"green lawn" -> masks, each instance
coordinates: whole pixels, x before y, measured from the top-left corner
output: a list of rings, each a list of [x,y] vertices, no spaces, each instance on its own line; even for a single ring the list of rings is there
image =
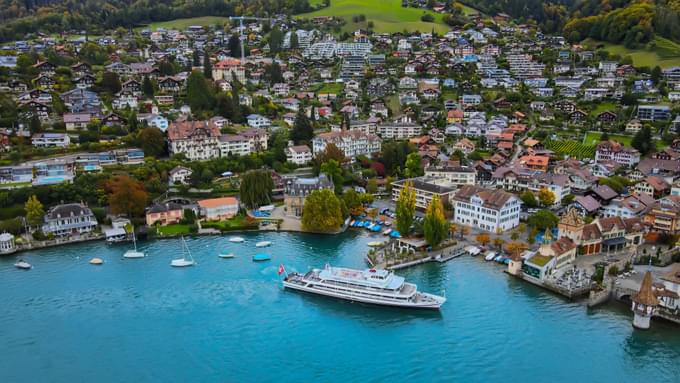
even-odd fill
[[[222,231],[245,230],[250,229],[254,229],[258,227],[257,221],[250,219],[243,215],[238,215],[229,220],[223,221],[202,222],[201,225],[204,228],[213,228]]]
[[[594,117],[603,112],[607,111],[611,111],[617,113],[615,112],[617,105],[617,104],[613,102],[603,102],[599,104],[590,112],[590,115]]]
[[[529,259],[530,262],[536,265],[541,267],[548,263],[553,257],[537,254],[535,255]]]
[[[584,145],[596,145],[600,142],[601,132],[596,132],[590,131],[585,134],[583,142]],[[633,136],[629,135],[615,134],[609,134],[609,139],[616,141],[625,145],[626,146],[631,147],[631,144]],[[667,146],[663,141],[659,140],[655,140],[655,145],[659,151]]]
[[[607,51],[611,54],[621,55],[622,57],[630,55],[633,60],[634,65],[638,67],[646,66],[651,67],[658,65],[664,68],[676,66],[680,66],[680,45],[670,40],[657,36],[655,38],[656,48],[652,50],[644,49],[630,49],[620,44],[615,44],[588,39],[584,40],[583,44],[592,48],[599,44],[604,45],[603,49]]]
[[[212,16],[203,16],[205,17],[186,18],[178,19],[162,22],[158,22],[152,23],[140,29],[148,28],[153,30],[160,27],[168,29],[177,29],[182,30],[194,25],[206,26],[217,25],[215,24],[221,25],[229,21],[228,17]]]
[[[395,94],[388,96],[386,100],[388,109],[389,108],[393,115],[397,116],[401,114],[401,107],[398,94]]]
[[[167,236],[179,235],[186,234],[190,234],[190,225],[186,224],[171,224],[173,225],[159,226],[158,229],[159,234]]]
[[[465,5],[461,3],[458,3],[462,6],[463,12],[463,14],[467,16],[475,14],[485,15],[480,11],[467,5]]]
[[[401,0],[331,0],[331,6],[317,11],[296,16],[300,18],[311,18],[319,16],[333,16],[340,17],[346,20],[345,31],[352,31],[359,28],[366,28],[368,20],[374,23],[374,31],[381,33],[389,33],[400,32],[405,30],[412,31],[430,32],[433,28],[436,32],[445,33],[450,30],[442,21],[442,15],[426,10],[414,8],[405,8],[401,6]],[[426,13],[434,15],[435,23],[421,22],[420,17]],[[353,23],[352,16],[365,15],[367,22]]]
[[[344,85],[340,83],[325,83],[315,91],[318,93],[332,93],[338,95],[343,92],[344,86]]]
[[[601,132],[591,132],[586,133],[584,137],[583,144],[590,145],[596,145],[600,142],[600,138],[602,134]],[[609,139],[616,141],[625,145],[626,146],[630,146],[632,140],[632,136],[617,134],[609,134]]]
[[[4,183],[0,184],[0,189],[7,189],[18,188],[29,187],[33,184],[29,181],[26,182],[16,182]]]

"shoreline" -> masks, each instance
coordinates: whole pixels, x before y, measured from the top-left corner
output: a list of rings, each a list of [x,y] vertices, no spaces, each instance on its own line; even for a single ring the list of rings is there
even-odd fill
[[[143,241],[174,239],[184,236],[191,237],[216,236],[226,236],[234,234],[259,232],[268,233],[294,233],[320,235],[324,236],[341,234],[347,231],[343,230],[335,232],[315,232],[291,229],[263,230],[259,229],[242,229],[230,231],[218,232],[177,234],[169,235],[155,235],[147,238]],[[106,243],[105,237],[102,233],[95,237],[82,238],[54,243],[33,245],[29,247],[22,246],[18,246],[14,251],[5,253],[0,253],[0,257],[6,257],[15,256],[21,253],[49,248],[81,243],[90,242],[101,240]],[[35,244],[39,241],[31,241],[30,244]],[[119,243],[126,243],[132,241],[120,241]]]

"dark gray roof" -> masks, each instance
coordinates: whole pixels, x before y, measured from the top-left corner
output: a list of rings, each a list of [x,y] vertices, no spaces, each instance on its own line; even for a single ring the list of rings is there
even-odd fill
[[[285,194],[293,196],[303,196],[308,194],[315,190],[324,189],[330,189],[334,187],[333,181],[322,172],[318,177],[308,178],[297,178],[288,182],[285,188]]]
[[[66,204],[58,205],[50,209],[46,215],[46,219],[52,220],[65,217],[76,216],[84,216],[93,215],[91,209],[83,204],[77,203]]]
[[[158,213],[171,211],[176,210],[182,210],[183,206],[179,204],[171,202],[163,204],[155,204],[150,207],[147,211],[147,213]]]
[[[600,185],[596,187],[591,190],[599,197],[604,200],[610,200],[618,196],[618,193],[609,186],[607,185]]]
[[[433,183],[429,182],[431,180],[427,177],[421,177],[415,178],[407,179],[396,181],[392,184],[399,186],[403,186],[405,182],[409,181],[414,189],[423,190],[431,193],[442,194],[451,192],[455,190],[455,188],[445,186],[437,185]]]

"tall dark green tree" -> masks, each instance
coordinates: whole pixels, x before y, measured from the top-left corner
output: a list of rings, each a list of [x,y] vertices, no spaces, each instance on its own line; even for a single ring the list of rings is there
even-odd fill
[[[382,162],[385,166],[387,174],[394,174],[398,171],[404,168],[407,157],[409,153],[413,152],[416,149],[406,141],[402,141],[398,142],[387,142],[382,147]]]
[[[293,128],[290,132],[290,139],[294,141],[297,144],[303,142],[308,142],[313,138],[314,134],[313,128],[307,116],[306,116],[304,107],[300,106],[295,121]]]
[[[121,82],[117,74],[112,72],[104,72],[102,76],[101,85],[102,88],[108,91],[112,94],[118,93],[121,89]]]
[[[233,104],[233,100],[228,95],[224,93],[219,93],[216,98],[216,113],[221,116],[229,119],[234,121],[234,117],[235,109]]]
[[[200,66],[201,63],[200,58],[200,54],[198,50],[196,49],[194,49],[192,55],[192,63],[193,67],[197,67]]]
[[[145,96],[151,99],[154,95],[154,87],[149,77],[145,76],[143,80],[142,86],[142,90]]]
[[[228,42],[228,48],[232,57],[240,57],[240,47],[241,43],[240,42],[239,35],[237,34],[232,34],[229,39]]]
[[[132,110],[128,117],[127,121],[128,131],[130,132],[134,132],[138,129],[139,123],[137,119],[137,113],[133,110]]]
[[[651,130],[648,126],[644,126],[641,130],[636,133],[631,142],[631,146],[639,151],[643,155],[650,153],[654,148],[654,144],[652,140]]]
[[[38,116],[36,113],[33,113],[29,121],[29,128],[30,132],[34,134],[42,131],[42,125]]]
[[[202,73],[198,71],[193,71],[187,81],[187,99],[189,104],[193,111],[203,111],[212,109],[214,99],[212,91]]]
[[[204,54],[203,67],[203,71],[205,78],[210,79],[212,79],[212,65],[209,54],[206,51]]]
[[[157,127],[147,127],[140,131],[137,137],[137,145],[144,151],[145,155],[155,157],[157,158],[164,154],[166,146],[164,134]]]
[[[283,78],[282,71],[280,66],[277,62],[273,62],[270,66],[269,64],[265,69],[265,73],[271,85],[283,82]]]
[[[176,74],[176,69],[174,64],[174,60],[169,60],[168,59],[161,61],[159,64],[159,70],[162,76],[171,76]]]
[[[232,92],[231,90],[232,99],[233,113],[231,118],[232,122],[239,123],[243,123],[245,120],[241,109],[239,92],[240,84],[235,79],[232,83]]]
[[[290,42],[290,49],[296,49],[299,47],[299,43],[297,34],[295,30],[293,30],[291,31]]]
[[[272,191],[274,186],[270,171],[264,170],[251,170],[244,174],[241,181],[240,190],[240,198],[242,203],[249,208],[254,208],[271,203],[272,197]]]
[[[657,65],[652,69],[651,74],[651,79],[655,85],[658,85],[662,78],[663,74],[662,69]]]
[[[343,182],[344,180],[342,166],[341,168],[340,163],[334,160],[330,160],[324,163],[320,167],[320,172],[325,174],[333,181],[335,193],[339,195],[342,193]]]
[[[274,56],[281,51],[283,40],[283,35],[281,31],[278,27],[274,27],[270,32],[269,41],[270,55]]]

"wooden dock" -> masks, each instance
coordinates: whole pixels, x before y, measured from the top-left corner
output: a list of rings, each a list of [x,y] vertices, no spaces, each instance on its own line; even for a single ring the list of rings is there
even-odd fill
[[[449,261],[453,259],[461,256],[467,253],[467,252],[464,247],[459,247],[451,250],[447,253],[443,252],[436,256],[434,256],[434,260],[435,260],[440,263],[443,263]]]
[[[446,249],[442,251],[435,254],[432,254],[429,256],[405,262],[390,265],[386,265],[385,268],[389,270],[397,270],[419,265],[430,262],[444,263],[461,256],[467,253],[464,247],[455,247],[450,249]],[[369,263],[373,266],[368,257],[366,257]]]

